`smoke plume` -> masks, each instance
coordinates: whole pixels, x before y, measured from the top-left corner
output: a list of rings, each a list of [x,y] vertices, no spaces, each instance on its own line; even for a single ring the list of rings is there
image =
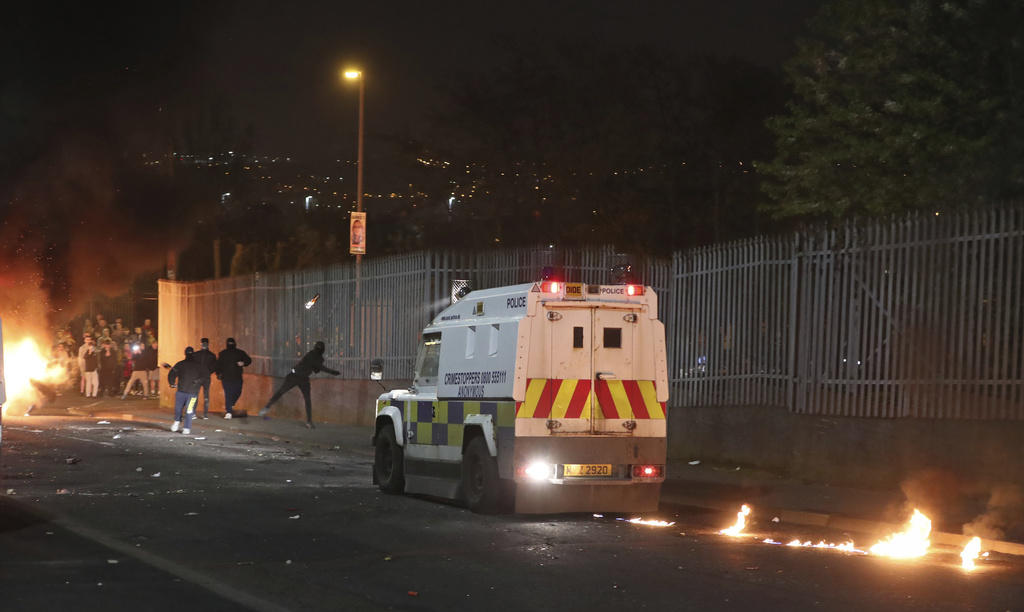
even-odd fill
[[[976,536],[989,539],[1003,539],[1010,533],[1024,524],[1024,492],[1018,484],[1003,484],[995,486],[991,489],[985,512],[963,526],[963,535]]]

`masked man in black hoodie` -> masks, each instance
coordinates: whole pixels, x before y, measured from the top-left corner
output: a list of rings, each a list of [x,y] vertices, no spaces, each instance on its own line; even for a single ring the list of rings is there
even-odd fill
[[[204,374],[208,372],[198,361],[193,358],[194,349],[190,346],[185,349],[185,358],[174,365],[168,374],[168,383],[171,388],[178,387],[175,396],[175,407],[174,422],[171,428],[172,433],[178,431],[182,423],[182,417],[184,411],[184,427],[180,430],[186,435],[191,433],[191,424],[195,411],[198,393]]]
[[[298,386],[304,398],[306,417],[306,427],[312,429],[313,425],[311,413],[310,382],[310,375],[322,371],[335,375],[340,375],[339,371],[328,368],[324,364],[325,344],[321,341],[317,341],[313,350],[307,353],[291,370],[286,376],[284,381],[264,407],[259,412],[260,416],[266,416],[271,406],[292,387]]]
[[[217,356],[209,350],[209,339],[204,337],[200,340],[201,349],[195,352],[193,357],[203,368],[205,372],[205,377],[202,382],[201,387],[203,393],[204,403],[201,418],[206,419],[208,418],[210,383],[210,375],[216,368],[217,360]]]
[[[249,355],[243,350],[237,348],[235,338],[226,338],[226,349],[220,352],[217,359],[214,371],[221,382],[225,397],[225,419],[232,418],[234,406],[242,393],[243,379],[243,368],[250,365],[252,361]]]

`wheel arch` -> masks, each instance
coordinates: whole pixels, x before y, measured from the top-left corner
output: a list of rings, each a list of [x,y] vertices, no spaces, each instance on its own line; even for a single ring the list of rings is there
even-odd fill
[[[401,412],[396,406],[386,406],[379,411],[376,418],[373,439],[375,444],[377,437],[384,428],[391,427],[398,445],[404,448],[405,442],[404,431],[402,425],[402,417]]]
[[[479,435],[483,438],[487,446],[489,454],[493,457],[497,457],[497,447],[491,415],[483,414],[468,415],[465,419],[462,446],[462,452],[464,455],[468,444],[472,438]]]

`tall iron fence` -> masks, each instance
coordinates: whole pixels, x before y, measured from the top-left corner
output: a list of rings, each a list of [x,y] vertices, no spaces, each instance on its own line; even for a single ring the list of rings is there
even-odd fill
[[[1023,419],[1024,339],[1024,209],[1013,208],[944,216],[926,216],[769,239],[760,238],[680,253],[673,258],[672,310],[669,340],[673,404],[697,406],[740,405],[782,405],[796,412],[846,416]]]
[[[649,260],[617,253],[612,249],[520,249],[485,252],[426,252],[364,261],[360,269],[350,264],[301,271],[254,275],[191,283],[160,281],[159,314],[161,349],[179,350],[207,335],[219,346],[230,335],[254,357],[252,373],[281,376],[318,339],[328,345],[328,363],[348,378],[364,378],[371,358],[382,358],[388,378],[411,378],[416,344],[422,327],[450,302],[452,281],[468,280],[475,289],[533,281],[548,266],[568,282],[608,283],[611,267],[631,262],[635,276],[657,290],[660,318],[666,323],[671,406],[783,406],[796,412],[847,416],[1024,419],[1024,298],[1024,209],[1000,209],[954,216],[922,217],[778,237],[748,240],[676,253],[671,260]],[[317,293],[321,297],[311,309],[303,305]]]
[[[291,272],[260,274],[189,283],[160,280],[159,310],[160,345],[169,360],[187,345],[197,345],[201,337],[209,337],[215,348],[231,336],[253,359],[251,373],[282,376],[318,339],[327,343],[328,365],[341,371],[344,378],[366,378],[370,359],[381,358],[388,378],[411,378],[418,339],[422,328],[441,310],[450,304],[452,280],[468,280],[474,289],[536,281],[546,266],[568,281],[606,283],[609,270],[617,264],[632,262],[635,275],[661,292],[667,291],[670,279],[667,261],[644,262],[606,249],[571,251],[550,248],[508,250],[482,253],[460,252],[423,252],[400,256],[365,260],[358,271],[352,264]],[[320,296],[310,309],[304,305],[316,295]]]

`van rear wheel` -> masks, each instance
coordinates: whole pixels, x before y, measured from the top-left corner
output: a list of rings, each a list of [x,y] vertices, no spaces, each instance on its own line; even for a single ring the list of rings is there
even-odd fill
[[[478,435],[469,441],[463,456],[462,477],[463,490],[468,508],[474,512],[484,514],[493,514],[500,511],[502,498],[500,481],[496,461],[490,454],[485,441],[482,436]]]
[[[398,445],[393,429],[389,422],[378,434],[375,444],[374,474],[380,490],[389,493],[403,493],[405,484],[404,477],[404,455],[402,447]]]

